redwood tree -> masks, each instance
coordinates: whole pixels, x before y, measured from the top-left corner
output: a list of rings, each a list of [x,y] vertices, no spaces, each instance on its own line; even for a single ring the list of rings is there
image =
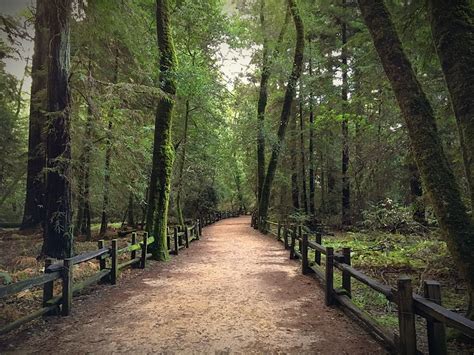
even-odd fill
[[[47,87],[47,115],[48,119],[46,152],[47,158],[46,165],[45,210],[43,254],[54,258],[65,258],[73,255],[73,245],[71,195],[71,187],[70,183],[71,169],[70,111],[69,65],[70,51],[70,30],[71,0],[48,0],[47,5],[47,11],[49,23],[48,54],[49,59]]]
[[[174,154],[171,136],[172,116],[175,103],[176,87],[175,71],[177,66],[170,24],[170,13],[168,0],[156,0],[156,16],[158,47],[160,54],[160,85],[165,95],[158,100],[155,119],[154,145],[153,152],[153,163],[149,187],[148,207],[146,228],[149,233],[154,236],[155,240],[150,249],[156,259],[165,260],[169,258],[167,242],[167,222],[171,177]]]

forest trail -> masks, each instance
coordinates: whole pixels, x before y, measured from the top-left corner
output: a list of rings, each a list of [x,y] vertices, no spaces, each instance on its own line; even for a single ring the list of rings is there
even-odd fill
[[[338,309],[325,307],[322,288],[313,280],[301,274],[299,263],[288,259],[288,252],[272,237],[263,235],[251,228],[249,216],[222,220],[204,229],[202,238],[168,263],[151,263],[149,268],[125,274],[116,286],[99,286],[100,290],[74,300],[72,316],[62,318],[51,317],[48,323],[18,334],[7,349],[22,352],[83,353],[87,352],[180,353],[311,353],[334,354],[377,354],[385,352],[373,339]]]

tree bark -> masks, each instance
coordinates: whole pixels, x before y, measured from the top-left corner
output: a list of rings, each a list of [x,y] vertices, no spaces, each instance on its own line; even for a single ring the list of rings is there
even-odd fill
[[[30,110],[28,140],[28,158],[27,169],[26,192],[24,211],[22,223],[20,229],[24,229],[37,227],[44,218],[44,203],[43,199],[44,189],[44,174],[43,170],[46,164],[45,150],[43,132],[46,122],[46,118],[44,114],[46,110],[46,92],[48,59],[47,55],[48,47],[48,35],[47,0],[37,0],[36,6],[35,29],[34,52],[31,71],[32,82],[31,89]]]
[[[342,137],[342,158],[341,162],[342,180],[342,199],[341,222],[343,226],[351,225],[350,200],[350,180],[348,172],[349,166],[349,137],[348,122],[346,114],[348,98],[348,58],[346,46],[347,42],[347,25],[344,18],[341,25],[341,37],[342,41],[341,56],[342,86],[341,94],[342,104],[342,110],[343,120],[341,125]],[[342,0],[343,9],[345,9],[346,4],[346,0]]]
[[[301,179],[302,183],[301,188],[302,204],[303,210],[307,215],[309,211],[308,206],[307,190],[306,179],[306,163],[304,137],[304,130],[303,111],[303,107],[302,86],[300,80],[300,86],[299,109],[299,126],[300,130],[299,134],[300,138],[300,159]]]
[[[425,213],[425,208],[424,204],[422,200],[423,193],[422,184],[419,172],[413,157],[412,154],[409,158],[408,166],[410,185],[410,198],[413,210],[413,217],[414,221],[422,224],[426,224]]]
[[[474,102],[472,98],[474,91],[474,11],[468,0],[447,1],[443,0],[428,0],[431,26],[433,38],[450,95],[459,131],[466,176],[470,192],[471,208],[474,209]]]
[[[300,197],[298,180],[298,168],[297,159],[293,158],[298,155],[297,142],[297,133],[296,124],[297,118],[296,111],[293,107],[293,111],[290,124],[290,139],[289,143],[292,157],[290,166],[291,170],[291,189],[292,203],[294,211],[298,211],[300,208],[299,196]]]
[[[160,85],[167,96],[161,97],[158,101],[155,120],[155,126],[152,173],[150,179],[147,218],[147,231],[155,237],[155,241],[150,247],[154,257],[160,260],[169,260],[167,241],[167,224],[170,186],[174,152],[171,136],[172,113],[175,104],[176,86],[174,75],[176,68],[176,60],[170,25],[168,0],[156,0],[156,12],[158,47],[160,54]]]
[[[271,189],[277,166],[281,149],[283,144],[287,127],[291,112],[291,107],[295,94],[296,86],[302,70],[304,50],[304,26],[295,0],[288,0],[289,7],[294,21],[296,32],[296,44],[292,71],[288,80],[281,115],[277,141],[272,147],[272,152],[264,182],[262,189],[261,199],[259,205],[259,216],[264,219],[267,218],[269,206]]]
[[[393,89],[406,123],[414,155],[423,183],[432,202],[433,207],[441,229],[445,237],[449,250],[457,264],[461,273],[467,281],[470,299],[468,315],[473,318],[474,274],[474,225],[466,210],[461,198],[461,194],[455,178],[447,160],[437,128],[434,114],[431,106],[417,79],[410,63],[404,52],[399,37],[391,20],[390,15],[382,0],[357,0],[365,22],[372,36],[374,44]]]
[[[130,227],[135,227],[134,208],[134,195],[132,191],[130,191],[129,196],[128,206],[127,211],[127,225]]]
[[[315,168],[314,145],[314,116],[313,97],[313,93],[314,92],[310,91],[309,96],[309,121],[310,125],[309,130],[309,210],[311,217],[312,224],[315,224],[316,215],[315,202]],[[309,77],[312,78],[313,73],[312,66],[312,62],[311,39],[309,38],[308,40],[310,56],[309,54]]]
[[[47,91],[48,124],[47,137],[47,169],[45,194],[46,210],[44,234],[44,241],[42,249],[42,253],[47,256],[61,259],[73,256],[73,242],[71,196],[71,188],[70,184],[71,170],[70,112],[70,92],[68,80],[69,76],[71,0],[49,0],[47,4],[49,24],[49,61]]]

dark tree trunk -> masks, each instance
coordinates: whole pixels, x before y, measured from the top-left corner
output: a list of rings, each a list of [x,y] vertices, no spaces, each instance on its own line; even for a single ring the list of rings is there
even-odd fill
[[[298,168],[297,159],[293,158],[297,156],[297,131],[296,126],[297,120],[296,111],[293,107],[293,111],[291,119],[290,126],[291,138],[289,142],[291,153],[290,165],[291,169],[291,189],[292,203],[294,211],[298,211],[300,208],[299,197],[300,197],[298,180]]]
[[[434,41],[449,91],[454,112],[456,117],[460,138],[466,175],[470,191],[471,209],[474,209],[474,102],[472,96],[474,92],[474,11],[471,3],[467,0],[450,1],[444,0],[429,0],[429,7],[431,26]]]
[[[147,218],[147,231],[156,238],[150,248],[155,258],[161,260],[167,260],[169,256],[167,244],[167,224],[170,186],[174,152],[171,138],[172,114],[175,103],[176,85],[174,74],[176,67],[176,60],[170,25],[168,0],[156,0],[156,11],[158,46],[160,54],[160,79],[162,90],[168,95],[159,99],[156,111],[152,170],[150,179]]]
[[[278,131],[278,139],[272,147],[272,152],[270,160],[264,182],[259,207],[259,214],[263,219],[267,218],[269,206],[272,183],[275,175],[280,153],[284,140],[287,127],[291,112],[292,101],[294,100],[296,86],[302,70],[304,49],[304,29],[302,20],[297,6],[295,0],[288,0],[288,2],[295,26],[296,30],[296,44],[292,71],[288,80],[280,119],[280,123]]]
[[[306,173],[306,165],[304,137],[304,131],[303,108],[303,98],[301,92],[300,92],[299,103],[299,126],[300,130],[299,134],[300,138],[300,156],[301,182],[302,180],[301,193],[302,199],[301,199],[303,210],[308,215],[308,201],[307,196]],[[300,82],[300,91],[302,90],[301,80]]]
[[[31,89],[30,110],[28,140],[28,159],[27,170],[26,193],[24,211],[22,223],[20,229],[24,229],[37,227],[44,220],[44,203],[43,199],[44,187],[44,174],[43,170],[46,164],[45,150],[43,132],[46,122],[46,118],[44,114],[47,105],[45,100],[46,94],[48,58],[48,37],[47,0],[37,0],[36,7],[34,52],[31,71],[32,83]]]
[[[129,195],[128,205],[127,212],[127,223],[129,227],[135,227],[134,210],[134,197],[133,192],[130,192]]]
[[[104,236],[107,230],[108,222],[108,206],[109,202],[110,180],[110,167],[112,155],[112,131],[113,123],[109,118],[108,126],[106,144],[106,148],[104,168],[104,181],[103,200],[101,216],[101,223],[99,235]],[[115,58],[114,73],[113,82],[115,85],[118,81],[119,63],[119,51],[116,47],[115,54]],[[112,109],[110,114],[112,114]]]
[[[47,4],[49,24],[49,61],[47,89],[48,126],[47,135],[47,170],[45,196],[46,216],[45,215],[44,241],[42,253],[47,256],[57,258],[66,258],[73,256],[73,242],[71,196],[71,188],[70,184],[71,170],[70,112],[70,92],[68,80],[69,75],[70,35],[71,0],[50,0]]]
[[[422,224],[426,224],[425,213],[425,207],[422,199],[423,193],[421,178],[418,169],[414,160],[412,156],[410,156],[408,165],[410,185],[410,199],[412,204],[413,210],[413,219],[417,222]]]
[[[316,217],[315,202],[315,171],[314,132],[314,118],[313,95],[312,90],[309,94],[309,121],[310,125],[309,130],[309,210],[311,217],[313,223]],[[309,75],[311,79],[313,74],[312,69],[312,59],[311,42],[311,38],[308,41],[310,53],[309,60]]]
[[[349,138],[348,121],[346,117],[348,94],[348,58],[346,46],[347,42],[347,25],[344,18],[342,21],[341,28],[342,45],[341,54],[342,88],[341,94],[343,115],[342,128],[342,187],[342,201],[341,222],[343,226],[351,225],[350,200],[350,180],[348,172],[349,166]],[[342,0],[342,6],[346,7],[346,0]]]
[[[417,79],[410,63],[404,52],[403,48],[389,14],[382,0],[358,0],[364,20],[372,36],[375,47],[379,55],[386,73],[389,79],[406,122],[409,135],[415,159],[425,188],[431,199],[434,210],[450,251],[468,285],[470,300],[468,316],[473,317],[474,285],[474,225],[463,204],[460,191],[443,149],[443,145],[438,134],[435,117],[431,106]]]

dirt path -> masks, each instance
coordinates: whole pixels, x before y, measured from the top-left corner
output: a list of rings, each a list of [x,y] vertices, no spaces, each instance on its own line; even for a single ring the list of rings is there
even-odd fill
[[[72,316],[63,318],[52,317],[49,323],[20,333],[7,345],[8,349],[23,352],[60,353],[109,353],[122,352],[145,353],[310,353],[333,354],[373,354],[384,353],[380,346],[339,310],[325,307],[322,289],[311,278],[301,275],[298,262],[290,261],[282,245],[269,236],[263,236],[249,227],[249,217],[241,217],[221,221],[204,229],[204,237],[167,263],[154,263],[145,270],[134,271],[120,280],[117,286],[101,286],[90,295],[74,300]]]

